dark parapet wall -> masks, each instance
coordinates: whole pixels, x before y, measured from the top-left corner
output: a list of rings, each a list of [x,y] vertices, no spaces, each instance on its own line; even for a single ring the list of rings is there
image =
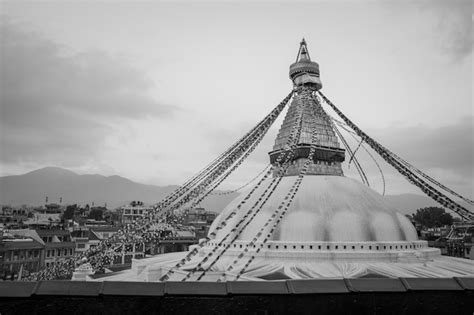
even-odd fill
[[[23,282],[0,282],[0,313],[5,314],[119,314],[123,313],[148,314],[333,314],[472,314],[474,307],[474,278],[427,279],[423,278],[402,278],[400,279],[348,279],[326,280],[300,280],[253,282],[229,282],[225,283],[203,282],[168,282],[164,283],[126,282],[84,282],[62,281]]]

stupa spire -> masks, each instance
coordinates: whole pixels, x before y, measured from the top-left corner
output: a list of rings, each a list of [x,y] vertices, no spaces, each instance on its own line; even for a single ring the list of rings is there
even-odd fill
[[[341,164],[345,158],[345,150],[341,148],[331,122],[314,93],[323,86],[319,78],[319,65],[315,62],[311,61],[304,37],[300,44],[296,62],[290,66],[290,77],[293,81],[296,89],[293,99],[276,139],[273,149],[269,154],[271,163],[276,165],[278,157],[283,153],[292,151],[290,165],[282,175],[279,169],[275,172],[275,176],[291,176],[299,174],[309,155],[311,145],[316,145],[316,150],[312,162],[309,166],[307,175],[343,175]],[[292,132],[299,123],[301,131],[294,141],[295,148],[290,148],[287,144],[292,137]],[[315,137],[311,136],[316,132]]]

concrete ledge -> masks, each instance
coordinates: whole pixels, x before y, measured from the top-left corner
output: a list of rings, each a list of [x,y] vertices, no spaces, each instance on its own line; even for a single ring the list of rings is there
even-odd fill
[[[231,281],[227,283],[227,293],[240,295],[238,294],[250,295],[257,294],[261,295],[270,294],[286,294],[290,293],[286,281]]]
[[[440,290],[455,291],[464,290],[457,281],[453,278],[400,278],[407,290]]]
[[[27,297],[31,296],[34,292],[37,285],[37,282],[20,282],[6,281],[2,281],[4,282],[0,282],[0,297]]]
[[[189,281],[183,282],[165,282],[165,294],[172,295],[227,295],[226,282],[195,282]]]
[[[60,295],[79,296],[98,296],[101,290],[102,284],[101,282],[93,282],[71,281],[40,281],[34,294],[37,295],[55,295],[62,296]]]
[[[296,294],[303,294],[326,293],[345,293],[350,292],[346,284],[343,279],[324,279],[318,280],[306,279],[304,280],[288,280],[287,282],[291,293]]]
[[[108,281],[104,281],[103,284],[102,289],[100,293],[103,295],[129,296],[131,295],[138,296],[163,296],[165,292],[165,283],[155,282],[157,283],[139,282],[128,282]]]
[[[361,278],[359,279],[345,279],[346,284],[350,291],[355,292],[404,292],[408,290],[406,288],[400,279],[391,279],[393,278],[379,279]]]
[[[359,279],[291,280],[251,282],[246,281],[214,283],[208,282],[169,282],[165,283],[129,282],[80,282],[76,281],[0,282],[0,310],[2,314],[119,314],[123,313],[154,314],[310,314],[471,314],[474,307],[474,278],[438,279],[389,279],[385,278],[375,279]]]
[[[453,279],[456,279],[461,286],[462,287],[466,290],[469,290],[474,291],[474,278],[462,277],[456,277]]]
[[[397,279],[387,278],[332,279],[283,280],[269,281],[241,281],[219,282],[197,282],[193,281],[179,282],[128,282],[106,281],[102,282],[74,281],[55,281],[21,282],[8,281],[0,282],[0,298],[40,296],[159,296],[167,295],[172,296],[190,295],[197,296],[253,295],[312,294],[328,294],[358,292],[393,292],[404,293],[410,291],[474,291],[474,278],[466,277],[458,277],[456,278],[401,278]]]

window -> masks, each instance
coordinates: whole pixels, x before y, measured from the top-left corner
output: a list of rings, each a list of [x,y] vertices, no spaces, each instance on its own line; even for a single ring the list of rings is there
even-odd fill
[[[69,250],[69,255],[73,255],[73,250],[71,247]]]
[[[61,251],[62,250],[58,249],[57,248],[56,253],[58,257],[61,256]]]
[[[51,253],[50,249],[49,251],[48,249],[47,254],[47,255],[45,256],[50,257]]]
[[[85,244],[83,243],[78,243],[77,246],[77,248],[81,249],[85,248]]]

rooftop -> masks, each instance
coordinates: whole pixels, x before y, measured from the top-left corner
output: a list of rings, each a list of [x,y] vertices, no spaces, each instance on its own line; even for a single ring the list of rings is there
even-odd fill
[[[12,240],[4,240],[1,242],[2,246],[0,249],[3,247],[5,249],[39,249],[43,248],[44,245],[30,238],[29,239],[25,239],[21,240],[20,239]]]
[[[63,235],[68,235],[71,233],[67,230],[55,229],[36,229],[36,231],[40,237],[46,236]]]

